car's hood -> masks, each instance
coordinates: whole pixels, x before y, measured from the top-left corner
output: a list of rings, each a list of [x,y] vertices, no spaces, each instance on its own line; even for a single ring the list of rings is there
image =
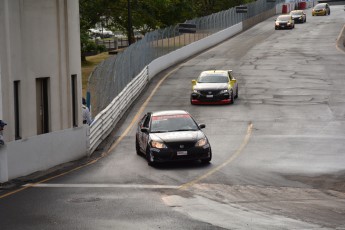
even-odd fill
[[[206,137],[205,136],[202,131],[198,130],[199,131],[179,131],[175,132],[155,133],[151,133],[150,136],[152,140],[161,141],[168,143],[170,142],[187,141],[187,142],[192,141],[196,142],[198,140],[204,137]]]
[[[292,18],[298,18],[302,17],[302,15],[292,15]]]
[[[195,90],[217,90],[228,89],[228,83],[197,83],[194,87]]]
[[[281,20],[276,22],[280,23],[288,23],[290,21],[286,20]]]

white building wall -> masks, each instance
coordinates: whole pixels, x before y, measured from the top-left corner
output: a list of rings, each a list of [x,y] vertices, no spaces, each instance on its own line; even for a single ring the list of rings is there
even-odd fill
[[[46,170],[60,164],[78,159],[86,155],[86,150],[87,144],[85,140],[87,139],[86,125],[78,128],[67,129],[50,133],[44,135],[34,136],[27,139],[14,142],[10,142],[6,144],[7,152],[7,163],[8,167],[7,172],[8,179],[11,179],[27,175],[37,171]]]
[[[0,119],[4,120],[9,124],[5,127],[4,136],[7,145],[0,148],[0,182],[48,168],[87,155],[88,141],[88,127],[82,125],[81,110],[81,99],[82,95],[81,86],[80,37],[79,26],[79,0],[0,0]],[[39,135],[37,129],[36,78],[49,77],[49,105],[50,133]],[[14,82],[20,80],[20,115],[21,139],[15,141]],[[73,128],[73,119],[71,85],[71,75],[77,75],[77,126]]]

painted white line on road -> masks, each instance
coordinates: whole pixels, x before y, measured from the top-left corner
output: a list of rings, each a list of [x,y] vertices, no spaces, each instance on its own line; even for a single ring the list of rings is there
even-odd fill
[[[30,184],[23,185],[23,187],[29,187],[50,188],[125,188],[152,189],[177,189],[181,186],[167,185],[155,185],[135,184],[42,184],[44,183],[38,184],[32,184],[28,183]]]

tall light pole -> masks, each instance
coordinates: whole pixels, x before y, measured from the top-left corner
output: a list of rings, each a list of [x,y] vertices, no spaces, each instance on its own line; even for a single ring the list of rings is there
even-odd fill
[[[131,15],[130,0],[127,0],[128,18],[128,45],[131,45],[132,43],[132,22]]]

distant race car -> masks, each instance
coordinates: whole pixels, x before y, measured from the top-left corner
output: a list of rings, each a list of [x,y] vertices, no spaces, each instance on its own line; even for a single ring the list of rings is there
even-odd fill
[[[290,12],[290,14],[292,17],[292,18],[295,22],[296,23],[305,23],[306,21],[306,13],[302,10],[294,10]]]
[[[275,21],[275,30],[282,29],[292,29],[296,26],[295,25],[294,21],[291,15],[280,15]]]
[[[312,10],[312,16],[320,16],[324,15],[322,16],[330,15],[331,11],[330,13],[330,8],[328,4],[326,3],[320,3],[316,5],[315,5],[313,9]]]
[[[197,80],[192,80],[191,104],[233,104],[235,99],[238,98],[238,85],[237,81],[232,74],[232,70],[210,70],[206,71],[202,71]]]
[[[138,124],[136,135],[136,151],[138,155],[145,155],[147,161],[150,166],[160,162],[194,160],[199,160],[203,163],[209,163],[212,158],[212,153],[210,144],[206,136],[201,129],[205,128],[206,124],[198,124],[187,111],[179,110],[168,110],[166,111],[148,112],[143,117]]]

